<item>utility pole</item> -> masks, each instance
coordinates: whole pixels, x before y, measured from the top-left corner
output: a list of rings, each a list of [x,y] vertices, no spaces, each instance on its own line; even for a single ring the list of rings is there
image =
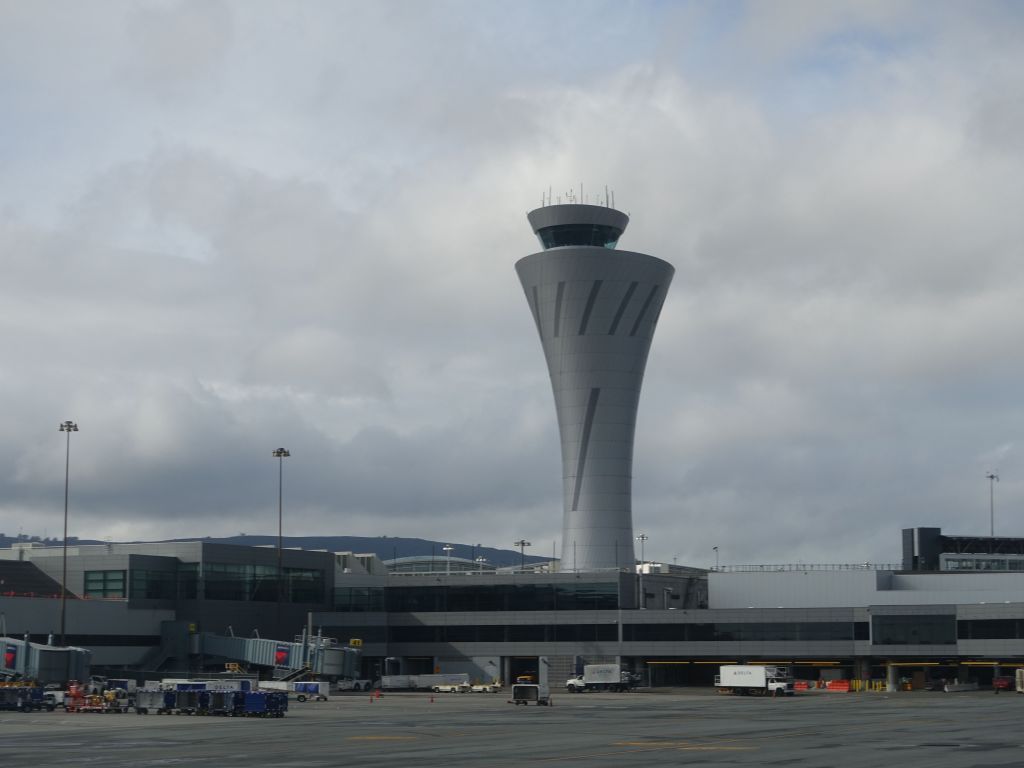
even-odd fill
[[[985,475],[990,484],[990,536],[994,538],[994,483],[999,481],[999,477],[998,472],[993,472],[991,471]]]
[[[290,450],[283,448],[279,448],[272,451],[272,456],[279,459],[279,484],[278,524],[277,569],[277,584],[276,594],[277,602],[275,635],[281,636],[282,600],[284,593],[283,560],[283,458],[290,457]]]
[[[68,520],[69,478],[70,434],[80,430],[74,421],[67,420],[59,425],[59,431],[66,434],[66,461],[64,507],[63,556],[60,607],[60,643],[62,647],[66,647],[66,607],[67,585],[67,564]],[[28,654],[28,648],[26,643],[25,653]]]
[[[521,539],[513,543],[514,545],[519,547],[521,552],[521,572],[525,570],[525,547],[529,547],[533,544],[525,539]]]
[[[646,596],[643,581],[645,561],[645,542],[650,538],[646,533],[642,533],[634,538],[641,543],[641,561],[639,575],[639,579],[640,601],[639,608],[646,609]]]

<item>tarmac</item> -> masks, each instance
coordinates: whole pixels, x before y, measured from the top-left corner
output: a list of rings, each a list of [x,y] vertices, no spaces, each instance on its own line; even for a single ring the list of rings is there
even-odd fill
[[[706,689],[649,692],[569,694],[555,691],[551,707],[510,705],[506,693],[434,694],[424,693],[344,694],[323,702],[291,703],[287,717],[276,719],[127,714],[0,713],[0,765],[21,768],[97,764],[107,768],[161,766],[360,766],[484,766],[498,768],[527,765],[632,766],[787,766],[837,768],[896,766],[903,768],[991,768],[1024,766],[1024,695],[983,691],[951,694],[935,692],[865,693],[802,692],[793,697],[775,698],[723,696]]]

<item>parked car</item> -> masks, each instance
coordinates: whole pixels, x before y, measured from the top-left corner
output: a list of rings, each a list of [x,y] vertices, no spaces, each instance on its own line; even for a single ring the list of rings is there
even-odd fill
[[[997,693],[1002,690],[1011,691],[1015,689],[1015,681],[1013,677],[1007,676],[996,676],[993,680],[993,690]]]

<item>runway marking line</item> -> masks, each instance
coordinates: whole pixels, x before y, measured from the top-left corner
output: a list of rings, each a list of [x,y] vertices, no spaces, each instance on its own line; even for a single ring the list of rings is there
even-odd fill
[[[695,744],[688,741],[649,741],[645,742],[639,741],[627,741],[623,742],[614,742],[612,746],[644,747],[648,747],[652,749],[674,749],[688,751],[747,751],[756,749],[756,747],[750,746],[733,746],[709,744],[705,745]]]
[[[755,747],[729,746],[691,746],[689,747],[679,747],[678,751],[752,751],[758,749]]]

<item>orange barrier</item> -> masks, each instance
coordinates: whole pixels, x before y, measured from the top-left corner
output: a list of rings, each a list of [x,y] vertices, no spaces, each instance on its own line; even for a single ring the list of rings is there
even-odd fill
[[[794,690],[807,690],[810,688],[810,684],[806,681],[795,681],[794,684]]]
[[[840,692],[850,692],[850,680],[828,680],[825,686],[826,690]]]

